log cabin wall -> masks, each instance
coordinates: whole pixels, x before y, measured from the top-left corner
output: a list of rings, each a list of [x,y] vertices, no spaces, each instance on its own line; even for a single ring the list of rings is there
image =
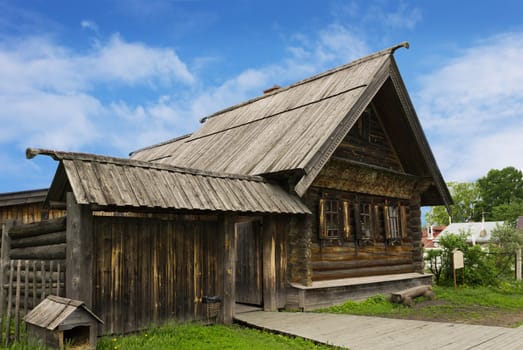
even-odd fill
[[[103,334],[131,332],[172,318],[181,321],[206,319],[206,309],[201,297],[219,295],[222,281],[223,253],[217,236],[217,220],[215,216],[203,217],[193,220],[164,220],[156,218],[140,218],[95,216],[93,220],[94,241],[93,274],[93,311],[105,321]]]
[[[310,254],[312,281],[357,277],[412,272],[417,271],[414,264],[414,249],[412,237],[409,233],[399,242],[386,241],[385,235],[374,235],[367,240],[359,239],[355,232],[351,232],[351,236],[347,238],[343,237],[335,238],[320,238],[319,205],[322,196],[327,195],[331,198],[348,199],[351,204],[363,199],[372,198],[377,203],[382,201],[382,197],[372,197],[346,192],[329,190],[318,188],[314,188],[309,191],[305,201],[313,208],[311,244]],[[354,230],[354,210],[351,214],[352,229]],[[410,206],[407,210],[407,217],[410,213]],[[383,229],[384,223],[380,223]]]
[[[356,123],[315,180],[303,199],[313,213],[311,217],[310,270],[312,281],[375,275],[415,272],[422,272],[422,261],[420,219],[419,181],[417,177],[405,174],[376,112],[371,105]],[[334,228],[326,227],[333,222],[337,223]]]

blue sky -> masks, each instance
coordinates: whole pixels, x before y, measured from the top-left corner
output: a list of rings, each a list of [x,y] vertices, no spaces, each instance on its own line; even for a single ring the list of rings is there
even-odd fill
[[[199,119],[220,109],[258,95],[266,88],[276,84],[284,86],[319,72],[408,40],[412,48],[397,50],[395,57],[441,170],[447,181],[471,181],[486,174],[489,169],[510,166],[523,167],[523,67],[523,1],[507,1],[413,1],[368,0],[364,1],[263,1],[119,0],[79,2],[46,0],[0,1],[0,182],[0,193],[49,187],[57,163],[43,156],[27,161],[23,153],[28,146],[126,157],[130,151],[184,134],[197,128]]]

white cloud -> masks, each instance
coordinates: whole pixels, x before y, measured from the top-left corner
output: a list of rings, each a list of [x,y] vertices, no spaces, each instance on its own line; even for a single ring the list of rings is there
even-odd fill
[[[102,81],[119,81],[129,84],[135,84],[152,83],[159,81],[165,84],[170,84],[176,81],[180,81],[186,83],[193,83],[195,79],[186,66],[171,48],[152,48],[140,43],[133,43],[125,42],[118,34],[114,34],[106,44],[95,49],[93,53],[87,56],[78,58],[78,68],[83,69],[86,76]]]
[[[95,143],[100,143],[116,130],[106,126],[113,124],[123,113],[112,115],[113,110],[95,90],[101,87],[137,86],[170,88],[178,83],[189,86],[195,82],[194,77],[172,49],[149,47],[143,44],[126,42],[118,35],[114,35],[106,42],[100,42],[87,53],[83,55],[55,43],[46,36],[27,37],[14,41],[0,43],[0,118],[3,126],[0,132],[0,145],[16,144],[19,149],[32,146],[70,150],[85,148],[95,148]],[[160,114],[157,107],[149,110],[153,118],[159,118]],[[143,118],[138,118],[134,121],[124,120],[119,121],[139,123]],[[143,114],[149,112],[141,107],[135,107],[143,110]]]
[[[91,30],[95,32],[96,33],[98,33],[99,29],[97,24],[95,22],[88,20],[82,20],[80,24],[82,28]]]
[[[523,71],[521,67],[521,58],[523,54],[523,33],[515,32],[500,35],[481,41],[475,46],[464,50],[458,56],[443,63],[441,68],[421,80],[423,86],[418,96],[420,102],[418,112],[427,130],[439,145],[435,153],[446,179],[456,181],[470,181],[482,176],[491,168],[500,168],[511,165],[523,169],[522,148],[518,142],[523,132]]]

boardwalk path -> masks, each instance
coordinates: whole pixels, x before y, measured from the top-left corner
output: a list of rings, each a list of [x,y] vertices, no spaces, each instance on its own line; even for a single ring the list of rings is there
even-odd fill
[[[319,342],[349,348],[353,350],[391,350],[395,349],[408,350],[430,350],[501,349],[505,350],[516,349],[523,349],[523,328],[512,329],[508,328],[458,324],[422,321],[404,320],[362,316],[310,313],[270,312],[254,311],[238,314],[235,317],[238,321],[265,329],[307,338]]]

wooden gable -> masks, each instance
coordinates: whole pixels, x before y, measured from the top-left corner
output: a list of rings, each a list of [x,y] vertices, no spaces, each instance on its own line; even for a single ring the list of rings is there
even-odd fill
[[[385,130],[378,114],[373,105],[370,105],[360,117],[344,139],[333,153],[333,158],[345,159],[361,163],[369,164],[382,167],[399,172],[403,172],[403,168],[393,146],[390,141],[387,131]]]

